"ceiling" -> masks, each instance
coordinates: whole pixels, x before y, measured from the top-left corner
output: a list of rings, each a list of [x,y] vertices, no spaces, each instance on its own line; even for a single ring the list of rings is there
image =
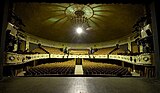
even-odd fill
[[[119,38],[129,34],[132,33],[132,28],[133,26],[136,22],[138,18],[144,15],[144,6],[140,4],[88,4],[82,5],[84,4],[63,3],[35,3],[31,2],[33,3],[15,3],[13,8],[16,14],[21,18],[23,22],[26,26],[22,28],[25,31],[36,36],[47,39],[59,42],[70,43],[95,43],[107,41]],[[76,16],[75,15],[75,11],[82,7],[84,8],[80,10],[84,12],[83,16],[87,17],[87,21],[91,29],[87,30],[86,30],[81,34],[80,35],[75,32],[75,28],[76,28],[73,24],[70,17]]]

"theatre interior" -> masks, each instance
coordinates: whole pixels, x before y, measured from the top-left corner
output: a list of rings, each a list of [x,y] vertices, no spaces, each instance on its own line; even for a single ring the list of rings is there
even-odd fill
[[[2,15],[1,40],[0,81],[0,93],[158,93],[160,90],[160,62],[159,49],[158,16],[157,12],[158,10],[156,1],[144,1],[135,0],[135,3],[131,0],[109,0],[105,2],[95,1],[97,2],[77,2],[80,0],[74,0],[70,2],[59,2],[43,0],[42,1],[26,0],[5,0],[3,3]]]

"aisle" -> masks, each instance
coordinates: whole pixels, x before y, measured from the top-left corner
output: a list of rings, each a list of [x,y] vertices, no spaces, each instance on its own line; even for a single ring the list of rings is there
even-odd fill
[[[75,68],[75,75],[83,75],[83,70],[82,65],[76,65]]]

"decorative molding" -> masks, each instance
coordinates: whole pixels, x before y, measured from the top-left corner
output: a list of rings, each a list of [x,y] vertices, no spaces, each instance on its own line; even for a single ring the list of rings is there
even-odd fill
[[[140,65],[150,65],[152,64],[151,59],[151,55],[149,54],[143,54],[135,56],[121,55],[67,55],[51,54],[20,54],[12,53],[8,53],[7,55],[7,59],[6,64],[21,64],[32,61],[40,59],[55,58],[65,59],[70,58],[82,58],[97,59],[111,59],[123,61],[131,64]],[[12,60],[10,59],[11,57],[15,59]]]

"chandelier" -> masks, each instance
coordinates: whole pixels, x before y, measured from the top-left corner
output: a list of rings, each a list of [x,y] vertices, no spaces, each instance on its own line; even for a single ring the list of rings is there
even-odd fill
[[[85,30],[90,30],[91,28],[91,26],[89,24],[89,18],[93,16],[93,11],[91,7],[88,6],[90,5],[76,4],[71,4],[66,10],[65,12],[67,16],[69,21],[70,21],[72,26],[76,27],[80,27],[84,29]]]

